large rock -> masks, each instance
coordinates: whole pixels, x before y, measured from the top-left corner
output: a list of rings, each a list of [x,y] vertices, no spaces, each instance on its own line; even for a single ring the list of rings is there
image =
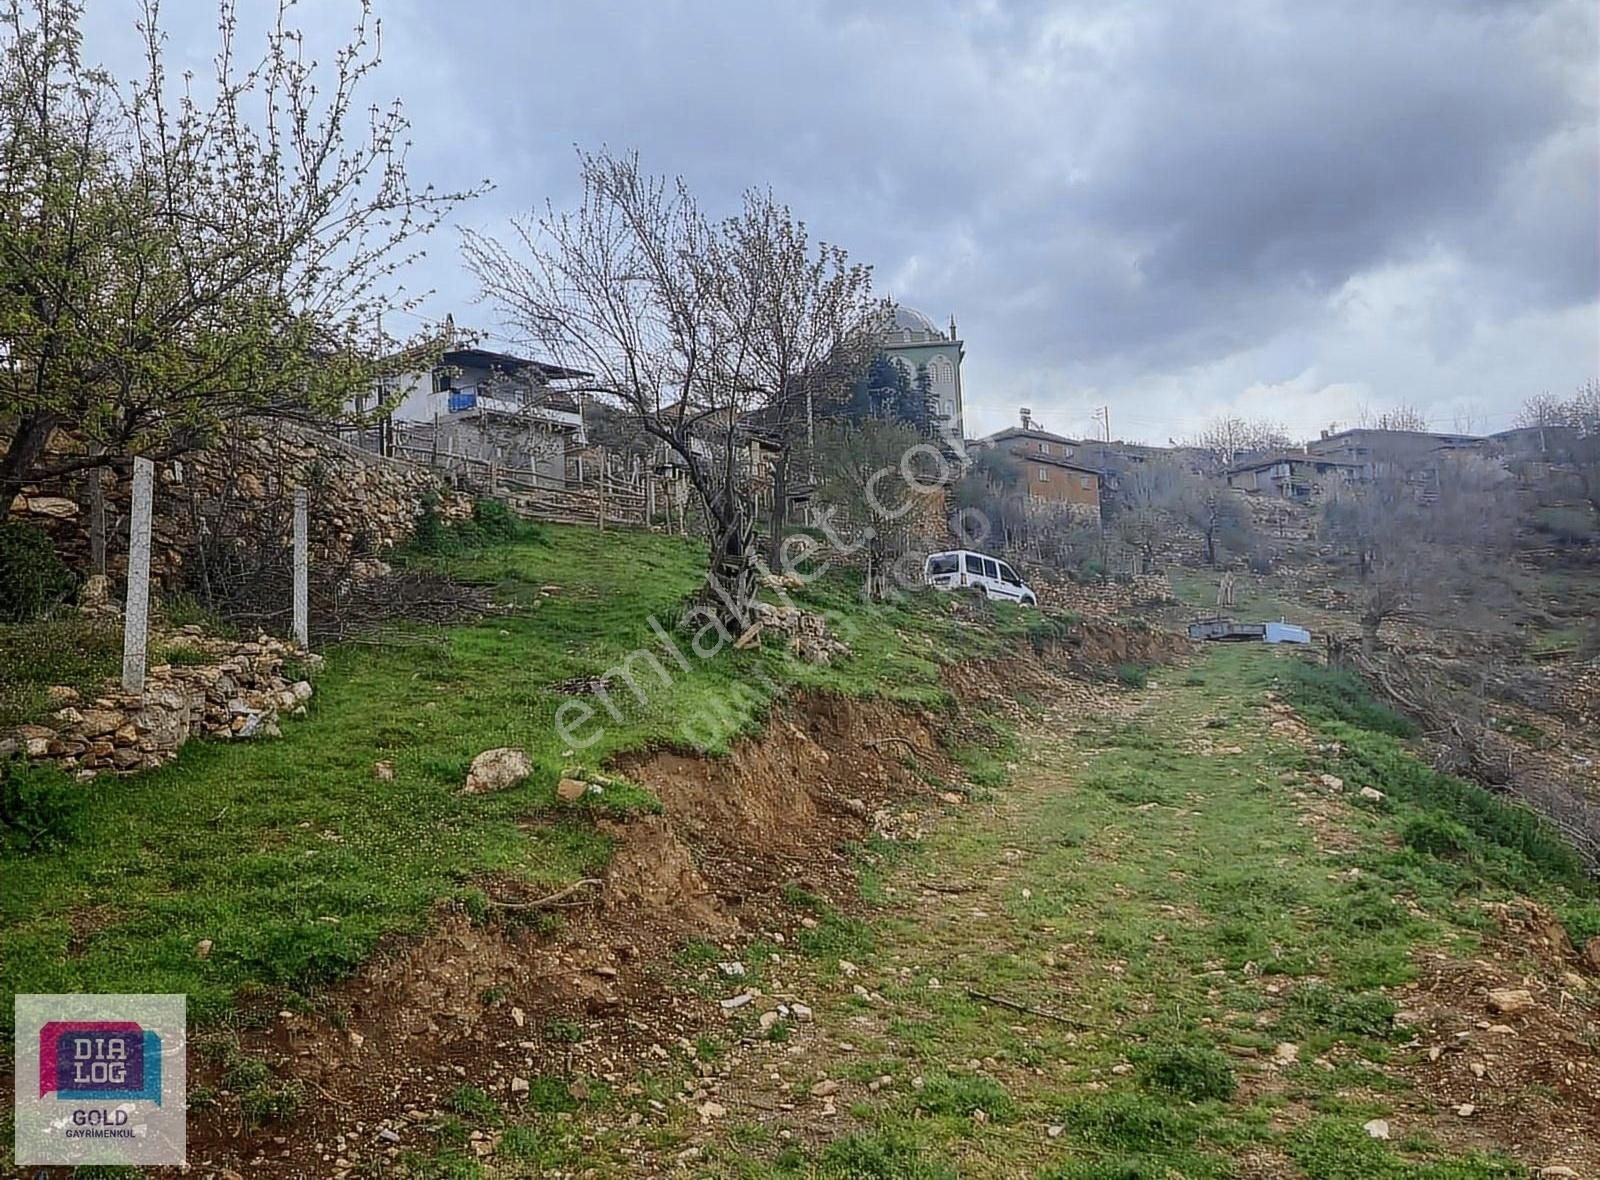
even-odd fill
[[[50,496],[31,496],[26,499],[25,510],[32,514],[60,518],[68,518],[76,516],[79,511],[78,505],[72,500],[64,497]]]
[[[493,792],[516,786],[531,774],[532,767],[527,754],[519,748],[502,747],[483,751],[472,760],[464,788],[466,793],[473,794]]]
[[[1583,956],[1587,966],[1600,974],[1600,934],[1589,939],[1584,949]]]
[[[1489,1006],[1496,1013],[1508,1015],[1526,1011],[1534,1007],[1534,1000],[1530,992],[1523,988],[1498,988],[1490,990],[1488,998]]]

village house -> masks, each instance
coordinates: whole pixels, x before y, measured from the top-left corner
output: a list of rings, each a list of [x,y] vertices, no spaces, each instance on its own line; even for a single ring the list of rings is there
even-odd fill
[[[978,439],[976,445],[983,448],[998,448],[1013,457],[1023,471],[1027,495],[1033,500],[1069,509],[1073,514],[1098,520],[1100,516],[1101,472],[1077,457],[1081,442],[1045,430],[1034,421],[1028,408],[1020,410],[1021,424]]]
[[[1235,464],[1225,471],[1228,487],[1244,492],[1305,501],[1318,497],[1340,484],[1360,479],[1362,469],[1359,464],[1338,459],[1295,452],[1283,452],[1254,457]]]
[[[452,346],[445,349],[436,364],[387,377],[366,405],[360,399],[349,408],[356,414],[378,415],[359,439],[366,448],[448,467],[453,460],[494,465],[498,473],[548,487],[564,487],[568,479],[568,452],[580,451],[588,444],[579,396],[561,387],[590,374],[508,353],[467,346]]]
[[[1474,451],[1483,449],[1485,440],[1473,435],[1360,427],[1337,432],[1323,431],[1320,437],[1305,444],[1309,454],[1357,466],[1361,480],[1371,480],[1382,465],[1393,464],[1414,475],[1431,468],[1441,454],[1466,450]]]

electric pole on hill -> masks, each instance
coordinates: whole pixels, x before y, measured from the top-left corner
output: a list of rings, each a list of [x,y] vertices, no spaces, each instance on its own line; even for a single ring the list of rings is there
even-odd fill
[[[1098,421],[1102,423],[1103,431],[1103,441],[1110,442],[1109,411],[1109,406],[1103,406],[1096,410],[1093,416]]]

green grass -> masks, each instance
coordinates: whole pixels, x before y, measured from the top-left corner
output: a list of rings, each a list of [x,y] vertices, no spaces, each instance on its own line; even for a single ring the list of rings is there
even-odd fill
[[[698,660],[674,625],[701,578],[702,546],[672,537],[547,526],[500,545],[449,546],[444,556],[411,556],[494,588],[510,611],[441,632],[426,645],[332,648],[306,719],[288,722],[282,740],[259,743],[192,742],[172,765],[137,777],[98,780],[74,843],[46,851],[9,849],[0,863],[0,976],[7,1022],[13,991],[186,992],[193,1017],[203,1026],[236,1005],[273,1010],[283,995],[314,989],[354,972],[383,937],[422,932],[442,900],[455,899],[484,916],[482,881],[495,875],[550,889],[603,868],[611,849],[594,816],[656,807],[649,793],[620,782],[574,806],[558,804],[553,789],[565,766],[595,767],[617,752],[662,744],[719,751],[760,722],[775,694],[800,688],[944,705],[939,666],[963,654],[993,653],[1018,638],[1021,612],[994,612],[989,626],[958,625],[954,604],[935,595],[867,608],[844,579],[821,579],[796,600],[828,613],[855,651],[826,669],[800,663],[775,645]],[[87,681],[106,671],[115,644],[47,640],[0,632],[0,664],[12,673],[36,663],[29,684]],[[591,721],[571,728],[581,743],[563,742],[556,725],[560,680],[604,674],[637,649],[654,653],[628,663],[640,693],[614,683],[615,721],[594,697]],[[523,785],[502,793],[469,797],[459,793],[470,761],[478,751],[507,744],[528,750],[535,772]],[[690,664],[685,672],[648,622],[654,618]],[[852,932],[825,924],[817,936],[854,946]],[[377,760],[393,762],[393,782],[374,778]],[[195,954],[201,939],[213,940],[209,958]]]
[[[1290,655],[1262,647],[1211,647],[1184,677],[1164,677],[1160,699],[1138,715],[1050,714],[1023,729],[1011,753],[1046,789],[996,781],[992,806],[958,812],[914,852],[873,875],[868,916],[849,947],[858,975],[840,979],[829,956],[783,971],[785,984],[809,996],[840,994],[816,1007],[827,1036],[858,1042],[859,1058],[837,1074],[859,1083],[887,1073],[896,1084],[851,1106],[857,1127],[825,1148],[796,1156],[759,1143],[720,1143],[708,1175],[1043,1176],[1066,1180],[1224,1180],[1242,1151],[1266,1152],[1288,1177],[1483,1180],[1522,1174],[1506,1162],[1412,1136],[1392,1146],[1369,1139],[1360,1124],[1395,1110],[1409,1083],[1388,1065],[1405,1053],[1392,989],[1413,979],[1418,952],[1473,953],[1484,918],[1478,900],[1522,888],[1568,913],[1586,913],[1593,889],[1571,879],[1564,857],[1496,811],[1451,821],[1445,810],[1462,802],[1436,783],[1406,785],[1427,770],[1396,734],[1406,726],[1345,679],[1303,674]],[[1355,838],[1331,853],[1297,816],[1296,790],[1313,799],[1324,769],[1390,794],[1383,807],[1348,807],[1338,820]],[[1267,691],[1304,700],[1308,724],[1340,742],[1339,753],[1304,749],[1270,728]],[[858,1028],[857,1018],[877,1009],[848,990],[863,976],[890,1006],[882,1034]],[[941,906],[897,904],[930,875],[958,887]],[[1065,1026],[972,998],[967,987],[1064,1015]],[[1281,1040],[1296,1044],[1299,1063],[1274,1072],[1261,1068]],[[1196,753],[1192,737],[1200,733],[1240,753]],[[1458,884],[1482,864],[1500,872],[1460,894]]]
[[[68,609],[51,618],[28,623],[0,623],[0,730],[42,720],[46,714],[61,706],[49,702],[48,691],[52,686],[66,686],[85,696],[95,694],[104,680],[120,673],[121,665],[122,631],[120,625],[83,617]]]

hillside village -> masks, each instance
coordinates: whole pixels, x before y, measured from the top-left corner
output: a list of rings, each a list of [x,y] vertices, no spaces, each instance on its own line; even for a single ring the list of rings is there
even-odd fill
[[[1409,394],[1311,436],[1229,411],[1127,440],[1069,431],[1069,390],[990,419],[1001,396],[968,366],[996,341],[918,311],[761,185],[727,208],[627,153],[580,151],[565,197],[529,194],[527,220],[455,219],[491,190],[412,184],[400,107],[365,107],[377,30],[360,23],[331,67],[308,65],[287,15],[253,71],[220,54],[218,89],[164,113],[163,38],[147,33],[148,75],[121,82],[82,63],[77,5],[45,0],[0,26],[0,968],[13,1174],[441,1180],[611,1176],[1115,1180],[1495,1180],[1600,1176],[1600,381],[1550,393],[1505,390],[1516,425],[1493,433],[1438,432]],[[408,296],[401,278],[446,228],[476,291],[471,322]],[[319,116],[255,122],[255,104]]]

